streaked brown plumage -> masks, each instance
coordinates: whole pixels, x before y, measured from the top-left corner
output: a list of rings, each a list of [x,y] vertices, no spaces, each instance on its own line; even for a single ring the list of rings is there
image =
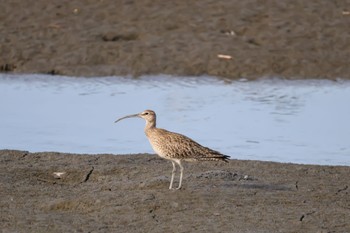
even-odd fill
[[[178,164],[181,172],[180,175],[179,185],[177,189],[180,189],[182,185],[183,171],[183,167],[180,161],[223,161],[228,162],[230,156],[224,155],[219,152],[203,146],[199,144],[191,139],[181,134],[176,133],[165,130],[164,129],[156,128],[156,115],[154,111],[150,110],[146,110],[138,114],[129,115],[121,118],[115,121],[116,122],[126,118],[137,117],[142,118],[146,120],[145,133],[154,151],[162,158],[167,159],[171,161],[173,165],[172,175],[170,184],[169,189],[172,189],[173,182],[176,170],[176,164]]]

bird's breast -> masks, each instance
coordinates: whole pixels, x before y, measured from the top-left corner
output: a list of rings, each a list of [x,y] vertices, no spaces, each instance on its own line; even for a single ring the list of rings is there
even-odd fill
[[[161,129],[153,129],[151,130],[147,130],[146,133],[148,139],[152,147],[156,154],[157,154],[161,157],[167,159],[171,159],[174,157],[174,153],[176,153],[176,150],[174,150],[176,147],[173,140],[174,139],[173,135],[166,131]]]
[[[163,158],[167,159],[168,156],[167,155],[165,151],[163,150],[162,145],[161,145],[156,141],[152,141],[154,140],[149,139],[150,145],[151,143],[152,148],[156,154]]]

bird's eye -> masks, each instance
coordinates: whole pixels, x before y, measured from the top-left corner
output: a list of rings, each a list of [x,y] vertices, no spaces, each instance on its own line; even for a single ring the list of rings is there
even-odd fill
[[[146,112],[145,111],[144,115],[148,115],[150,113]]]

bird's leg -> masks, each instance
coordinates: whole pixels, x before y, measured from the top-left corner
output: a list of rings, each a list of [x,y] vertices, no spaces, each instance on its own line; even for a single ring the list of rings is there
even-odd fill
[[[173,166],[171,180],[170,184],[169,189],[172,189],[173,182],[176,170],[176,166],[175,162],[171,161]]]
[[[183,176],[183,171],[184,169],[181,163],[181,161],[178,161],[178,165],[180,166],[180,173],[181,171],[180,176],[179,185],[177,189],[181,189]]]

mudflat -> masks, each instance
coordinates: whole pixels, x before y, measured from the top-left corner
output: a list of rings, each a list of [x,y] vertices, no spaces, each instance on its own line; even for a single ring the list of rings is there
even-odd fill
[[[148,154],[130,155],[107,155],[67,154],[51,152],[39,153],[31,153],[24,151],[0,150],[0,225],[3,232],[350,232],[350,208],[349,181],[350,167],[342,166],[323,166],[288,164],[269,162],[232,160],[228,163],[220,162],[207,162],[185,163],[183,190],[168,190],[172,166],[171,163],[156,156]]]
[[[349,1],[299,0],[292,1],[224,0],[215,1],[209,0],[194,1],[150,0],[139,1],[131,0],[65,0],[50,2],[43,0],[30,1],[12,0],[5,1],[1,4],[0,19],[0,70],[5,72],[58,74],[72,76],[140,75],[155,74],[198,75],[209,75],[230,78],[245,78],[252,79],[262,77],[307,78],[350,78],[349,54],[350,48],[349,38],[350,10]]]

